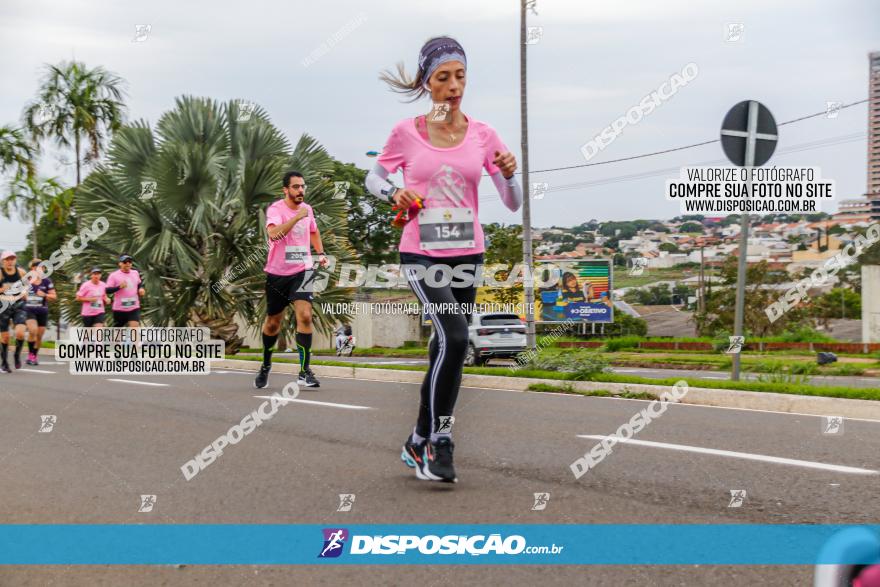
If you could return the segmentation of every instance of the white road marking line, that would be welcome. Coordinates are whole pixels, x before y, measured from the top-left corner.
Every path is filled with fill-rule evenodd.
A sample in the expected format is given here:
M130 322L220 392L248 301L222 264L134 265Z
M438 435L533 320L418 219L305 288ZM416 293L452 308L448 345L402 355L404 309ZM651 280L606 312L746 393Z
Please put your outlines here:
M281 401L303 403L308 404L321 405L329 407L334 407L346 409L363 410L374 409L368 406L364 406L338 403L325 402L313 400L295 399L280 397L276 398ZM273 396L253 396L262 399L271 399Z
M879 471L847 466L830 464L748 453L692 446L632 439L626 439L618 438L618 442L625 444L632 444L642 446L705 454L717 456L737 458L790 466L795 466L843 473L877 475ZM598 440L605 440L608 436L596 435L577 435L577 437Z
M680 402L667 404L668 407L695 408L700 408L730 410L782 415L797 416L820 418L825 418L825 415L810 414L798 412L790 412L774 410L767 410L726 406L718 406L684 403ZM656 400L649 400L629 398L621 398L597 396L582 396L578 394L556 394L559 395L566 395L569 397L588 397L588 399L605 400L631 401L638 402L648 402ZM847 416L844 420L880 424L880 420L863 418L856 418ZM530 392L533 393L545 393L543 392Z
M28 373L45 374L55 374L55 372L51 371L35 369L25 368L21 369L17 371Z
M646 402L655 401L651 400L629 398L594 396L586 396L576 393L571 394L540 392L505 388L485 387L470 385L461 387L469 389L480 389L520 393L532 393L547 396L561 397L578 399ZM825 415L810 414L798 412L793 412L724 406L717 406L681 403L667 404L671 407L716 409L743 411L792 416L798 416L818 418L825 418ZM380 379L370 379L361 377L357 379L349 376L334 376L322 375L322 378L356 381L364 381L390 383L402 385L421 385L421 382L396 382ZM848 417L845 420L880 424L880 420L875 419ZM256 371L249 371L244 372L255 375Z
M66 362L52 361L40 361L40 365L59 365L66 364Z
M156 386L161 386L165 387L169 386L169 384L149 382L119 379L107 379L107 381L135 384L139 385Z

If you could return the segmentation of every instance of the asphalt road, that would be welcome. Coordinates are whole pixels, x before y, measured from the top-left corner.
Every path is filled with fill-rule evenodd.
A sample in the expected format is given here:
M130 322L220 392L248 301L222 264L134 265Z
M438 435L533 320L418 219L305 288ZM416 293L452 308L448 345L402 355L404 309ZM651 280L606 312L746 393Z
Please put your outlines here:
M225 370L206 376L71 376L65 365L48 362L0 378L0 515L6 523L307 523L312 524L421 523L878 523L880 508L880 422L847 420L841 434L823 434L819 417L676 404L636 437L661 445L621 444L594 469L576 481L568 466L598 441L588 437L608 435L646 405L644 401L469 388L462 389L456 413L456 464L460 482L454 486L420 482L399 460L400 446L413 423L417 408L418 385L323 377L321 390L306 391L275 415L188 482L179 467L263 402L259 396L279 391L291 376L272 374L268 389L253 390L253 373ZM809 585L812 568L735 566L719 567L429 567L425 566L319 567L239 566L169 567L0 567L0 585L291 585L295 584L470 585L518 584L663 585ZM336 512L340 493L357 495L351 512ZM137 512L142 493L158 496L152 513ZM532 511L534 492L550 492L547 509ZM39 434L41 415L56 415L53 431ZM726 456L681 450L681 446L737 452ZM732 490L747 491L741 507L730 507ZM795 465L780 463L776 458L805 461ZM846 467L876 472L850 472Z

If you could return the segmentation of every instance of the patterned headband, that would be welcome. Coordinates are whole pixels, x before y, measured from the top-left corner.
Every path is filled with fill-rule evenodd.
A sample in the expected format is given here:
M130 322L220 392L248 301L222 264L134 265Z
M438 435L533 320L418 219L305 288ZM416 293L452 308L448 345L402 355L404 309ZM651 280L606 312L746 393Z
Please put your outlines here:
M420 53L419 60L419 69L425 73L423 79L426 82L440 65L446 62L455 60L460 61L467 67L466 57L464 50L458 42L453 39L446 37L433 39L424 45Z

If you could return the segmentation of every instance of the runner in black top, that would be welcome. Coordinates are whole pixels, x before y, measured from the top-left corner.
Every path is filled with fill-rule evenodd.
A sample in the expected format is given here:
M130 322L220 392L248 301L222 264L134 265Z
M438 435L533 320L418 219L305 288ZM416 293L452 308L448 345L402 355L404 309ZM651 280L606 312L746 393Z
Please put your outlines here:
M48 302L57 300L57 295L53 281L49 278L43 275L43 267L41 259L33 259L30 264L30 269L35 277L31 279L26 300L26 325L28 333L28 357L26 363L30 365L38 365L38 354L47 325L48 319Z
M21 369L21 352L24 342L26 327L26 320L25 301L27 294L26 283L22 280L27 273L16 264L16 254L12 251L4 251L0 257L2 262L0 286L0 343L2 343L2 352L0 352L0 372L10 373L8 357L9 334L8 329L10 321L14 325L16 344L14 359L15 369Z

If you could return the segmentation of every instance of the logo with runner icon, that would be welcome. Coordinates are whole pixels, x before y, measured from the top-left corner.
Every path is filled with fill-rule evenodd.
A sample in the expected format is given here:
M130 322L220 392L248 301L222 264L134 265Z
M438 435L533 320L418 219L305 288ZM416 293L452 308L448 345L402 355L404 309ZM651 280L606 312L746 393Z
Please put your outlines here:
M54 415L41 415L41 422L40 426L38 430L39 433L48 433L52 431L56 422L57 422L57 417Z
M450 105L444 102L442 103L433 103L431 114L431 122L439 122L446 121L449 115L450 111Z
M648 264L648 259L644 257L635 257L630 259L631 265L629 269L629 276L641 276Z
M532 507L532 511L538 511L545 510L550 498L550 494L547 492L540 493L534 493L534 503Z
M336 512L348 512L352 510L353 504L355 500L355 494L339 494L339 498L340 502Z
M334 192L333 199L344 199L350 186L350 182L346 181L335 181L334 184Z
M152 511L156 503L157 497L156 495L141 494L141 503L137 511L143 513L148 513Z
M349 531L344 528L326 528L322 530L324 538L323 543L323 547L317 558L334 558L338 557L342 554L344 545L349 536Z
M824 416L822 420L822 434L831 435L843 434L844 425L844 421L843 417L837 416Z
M256 103L249 101L243 101L238 103L238 112L236 120L238 122L248 122L251 118L256 108Z
M747 496L746 490L740 490L730 490L731 499L728 505L729 508L737 508L742 506Z
M532 183L532 199L537 200L543 199L545 195L549 188L549 183L545 182L540 182L536 183Z
M729 347L725 354L739 354L744 344L745 338L744 336L729 336Z
M435 433L451 433L455 418L454 416L438 416L438 425Z
M141 192L139 195L139 200L146 201L151 199L154 197L157 186L157 181L141 181Z

